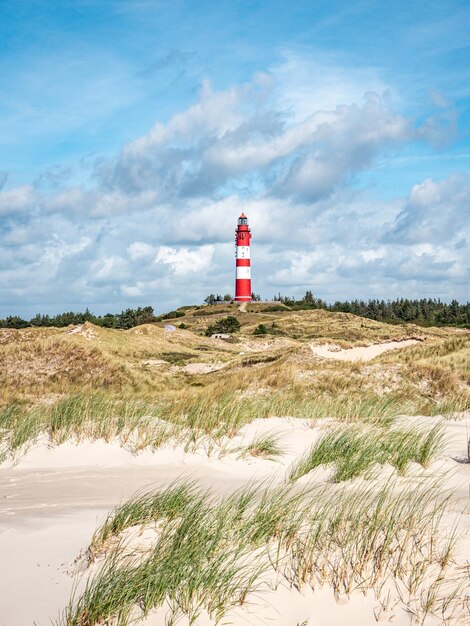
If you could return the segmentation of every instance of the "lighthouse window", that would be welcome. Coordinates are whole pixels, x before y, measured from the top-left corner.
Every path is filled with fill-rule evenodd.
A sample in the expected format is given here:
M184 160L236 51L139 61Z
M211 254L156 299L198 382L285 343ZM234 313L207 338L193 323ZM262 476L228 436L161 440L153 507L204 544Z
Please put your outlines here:
M247 225L247 218L240 218L239 220L239 224L242 225Z

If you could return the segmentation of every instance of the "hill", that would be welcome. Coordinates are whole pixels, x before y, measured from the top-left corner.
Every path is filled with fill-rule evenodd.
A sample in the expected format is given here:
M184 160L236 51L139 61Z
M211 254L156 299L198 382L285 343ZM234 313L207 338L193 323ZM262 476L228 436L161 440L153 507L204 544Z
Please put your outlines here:
M179 421L189 408L206 402L223 422L227 416L217 408L219 402L230 403L239 420L242 407L240 395L249 395L250 405L256 416L270 415L283 408L283 414L314 417L337 412L345 419L355 418L363 411L373 411L386 404L389 411L428 414L467 409L470 405L469 369L470 331L452 328L425 328L410 324L390 325L347 314L317 310L292 312L274 305L251 303L244 309L232 304L185 308L182 316L125 330L107 329L88 323L61 329L48 328L0 329L0 403L7 414L20 414L32 410L48 411L67 402L68 397L80 395L85 405L91 396L100 395L111 406L124 403L158 408L159 417ZM392 348L401 347L398 342L413 343L398 350L385 351L371 360L355 361L346 354L337 360L339 350L391 343ZM205 336L205 329L228 316L238 319L240 329L225 340ZM173 321L182 327L171 331Z
M201 611L206 625L215 626L222 618L239 626L255 614L260 623L289 624L298 606L300 624L321 612L342 624L349 619L348 606L359 610L357 624L372 624L379 620L434 626L436 614L449 626L457 626L468 612L466 551L455 528L468 529L468 452L464 419L470 408L470 330L386 324L347 313L322 310L294 310L276 302L184 308L159 320L122 330L85 323L58 328L0 329L0 476L3 487L0 508L12 532L0 534L0 548L7 561L0 582L8 591L7 616L22 616L20 623L43 623L58 616L60 626L95 626L106 623L163 625L182 618L196 624ZM30 601L21 605L17 589L36 589ZM232 328L222 339L210 336L213 328ZM261 608L255 602L261 588L266 599ZM443 485L456 491L451 500ZM103 521L95 531L98 510Z

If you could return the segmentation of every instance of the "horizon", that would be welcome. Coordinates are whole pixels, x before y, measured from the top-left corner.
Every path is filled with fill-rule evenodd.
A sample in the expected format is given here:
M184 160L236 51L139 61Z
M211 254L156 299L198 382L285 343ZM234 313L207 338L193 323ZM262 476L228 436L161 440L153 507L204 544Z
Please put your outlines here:
M0 322L8 320L10 318L18 318L25 322L32 323L36 317L43 317L53 319L62 315L89 315L95 318L102 318L108 315L114 316L118 316L129 311L143 311L146 309L151 308L155 317L160 317L173 312L177 312L182 309L208 307L218 305L243 304L234 300L233 293L230 301L224 300L224 295L216 293L208 294L208 298L211 294L215 297L220 296L221 299L210 302L203 301L199 303L185 304L175 309L158 311L151 304L145 303L136 304L134 307L127 307L121 310L109 310L104 313L97 313L92 310L88 306L83 309L77 309L54 311L49 313L37 312L28 318L21 318L21 315L13 314L9 315L4 318L0 318ZM352 300L337 300L326 301L319 298L310 291L310 293L315 299L320 300L327 308L331 308L337 305L349 305L358 303L367 305L376 302L388 304L395 304L403 300L412 303L418 302L422 300L430 302L435 302L448 306L455 302L460 307L466 307L470 306L470 301L459 301L454 299L447 301L436 299L426 298L416 299L398 298L393 300L387 299L368 299L356 298ZM251 300L246 303L252 303L260 305L281 302L280 298L289 300L293 303L301 303L308 292L301 298L297 298L293 296L283 294L273 295L272 299L267 299L260 296L260 300ZM316 310L321 307L306 308L301 310ZM409 323L416 323L415 319ZM258 296L261 294L254 294Z
M208 293L235 293L234 233L238 214L246 212L252 232L252 289L258 294L285 293L300 299L307 289L326 302L376 299L384 300L429 298L466 303L470 300L470 54L467 30L470 8L463 0L423 4L399 2L390 7L340 1L312 3L214 2L161 4L121 0L28 2L7 2L2 6L0 71L6 88L0 98L2 150L0 160L0 318L90 309L98 315L150 304L158 313L176 309L187 301L201 302Z

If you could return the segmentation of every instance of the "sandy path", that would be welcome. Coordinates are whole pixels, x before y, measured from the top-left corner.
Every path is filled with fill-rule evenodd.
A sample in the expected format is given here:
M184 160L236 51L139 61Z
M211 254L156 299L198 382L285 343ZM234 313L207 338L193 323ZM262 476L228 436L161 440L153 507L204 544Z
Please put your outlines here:
M367 361L372 359L387 351L405 347L417 344L420 341L413 339L389 342L363 347L356 347L348 349L342 349L333 344L327 344L318 346L314 345L310 346L313 353L319 357L347 361Z
M205 374L221 370L229 365L229 363L215 363L195 362L193 363L189 363L183 366L173 366L170 371L179 372L184 372L190 374Z
M308 421L283 418L272 418L253 422L230 444L234 447L248 444L256 435L274 431L279 433L287 454L274 462L256 458L241 459L236 453L222 459L210 459L202 452L187 455L181 448L145 452L136 457L114 444L100 442L76 444L69 443L53 448L42 445L29 451L17 466L0 465L0 626L47 626L67 604L73 585L73 578L70 574L73 561L88 544L93 532L109 510L138 491L144 491L168 484L183 475L196 477L216 491L227 493L252 480L282 480L290 463L316 440L320 433L319 428L311 428ZM372 626L377 624L372 613L377 601L361 594L354 596L345 604L336 602L330 589L299 593L281 586L277 591L260 594L255 598L257 606L233 613L234 622L237 626L271 624L275 626L296 626L308 618L308 626L340 626L348 621L354 626ZM454 462L451 457L463 457L466 450L466 422L447 422L450 437L446 458L439 461L430 471L453 470L447 485L456 489L460 499L454 511L459 514L464 508L470 482L470 466ZM163 626L163 614L157 611L148 622L148 626ZM404 626L410 622L405 615L393 622L397 626ZM202 617L198 624L204 626L210 622ZM320 471L320 480L326 475Z

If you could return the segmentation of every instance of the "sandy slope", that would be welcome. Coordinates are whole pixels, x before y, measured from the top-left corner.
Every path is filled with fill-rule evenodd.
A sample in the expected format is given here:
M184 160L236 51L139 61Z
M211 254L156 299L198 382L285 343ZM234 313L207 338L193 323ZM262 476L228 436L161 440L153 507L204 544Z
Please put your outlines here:
M369 361L383 353L388 351L413 345L420 342L414 339L405 339L407 340L389 342L371 345L366 347L357 347L346 349L342 349L333 344L315 345L311 345L312 352L319 357L347 361Z
M67 603L73 584L73 561L88 543L98 523L110 509L136 492L168 484L181 475L196 476L204 483L221 492L230 492L253 479L282 481L289 464L319 436L319 427L312 428L308 421L283 418L272 418L253 422L228 444L234 449L249 442L259 433L277 431L288 453L276 461L240 457L236 451L222 458L208 458L204 451L187 455L182 448L166 449L134 456L115 443L91 442L75 445L70 442L54 448L47 446L45 441L32 449L15 465L0 466L0 626L46 626ZM296 626L309 619L308 626L339 626L348 622L353 626L366 626L376 624L374 613L378 603L373 597L355 593L349 600L335 599L330 589L300 594L281 585L275 591L266 589L253 597L245 608L236 610L228 616L238 625L271 624L275 626ZM456 488L458 497L449 518L449 525L458 517L469 528L468 497L470 466L454 461L453 457L465 457L468 424L462 420L445 423L451 438L445 456L430 469L430 474L449 470L448 485ZM147 620L147 626L164 626L164 611L160 610ZM402 613L395 616L393 623L405 626L410 618ZM316 480L324 480L329 471L319 471ZM203 615L198 623L202 626L210 623Z

